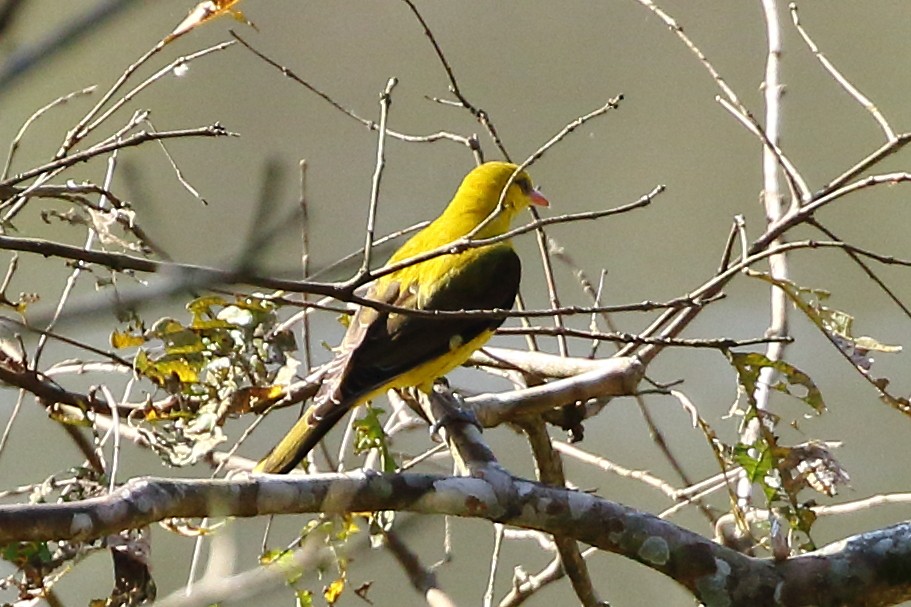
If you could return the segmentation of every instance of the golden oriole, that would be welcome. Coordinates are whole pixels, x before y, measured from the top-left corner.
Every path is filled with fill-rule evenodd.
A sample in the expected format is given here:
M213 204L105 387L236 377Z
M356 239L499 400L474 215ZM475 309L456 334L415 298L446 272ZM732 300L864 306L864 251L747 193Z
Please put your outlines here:
M286 473L293 469L350 409L392 388L415 387L429 393L435 380L458 366L489 339L504 319L443 317L433 318L381 311L363 305L356 310L334 359L330 362L312 406L276 446L256 465L256 472ZM414 264L378 278L366 295L368 299L405 308L449 311L512 308L518 289L521 269L519 259L508 239L497 243L440 256ZM506 234L515 215L532 204L545 206L549 203L534 187L526 172L517 173L499 209L500 196L518 166L504 162L487 162L470 171L441 215L394 253L387 263L402 261L460 239L482 226L472 237L479 240Z

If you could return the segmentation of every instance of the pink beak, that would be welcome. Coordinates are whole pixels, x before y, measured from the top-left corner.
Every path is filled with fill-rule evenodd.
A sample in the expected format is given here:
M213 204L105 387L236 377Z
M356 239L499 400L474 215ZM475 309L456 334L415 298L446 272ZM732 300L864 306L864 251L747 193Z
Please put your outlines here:
M537 206L549 207L549 203L548 199L541 194L537 189L533 189L529 196L531 203Z

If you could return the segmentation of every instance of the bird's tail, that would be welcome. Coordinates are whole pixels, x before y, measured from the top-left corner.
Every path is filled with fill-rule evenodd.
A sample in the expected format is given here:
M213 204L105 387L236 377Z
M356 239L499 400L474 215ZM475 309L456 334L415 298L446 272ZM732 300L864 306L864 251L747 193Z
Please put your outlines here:
M258 473L285 474L294 469L346 413L351 408L334 403L335 407L327 408L313 405L300 417L291 429L267 455L255 465L254 472ZM315 416L313 411L321 407L326 410L322 416Z

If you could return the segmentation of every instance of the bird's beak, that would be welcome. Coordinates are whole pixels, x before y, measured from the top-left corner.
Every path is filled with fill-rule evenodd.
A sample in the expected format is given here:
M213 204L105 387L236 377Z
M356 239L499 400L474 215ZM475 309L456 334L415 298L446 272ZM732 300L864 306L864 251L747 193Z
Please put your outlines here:
M549 207L549 203L548 199L541 194L537 189L532 189L532 190L529 196L530 202L536 206Z

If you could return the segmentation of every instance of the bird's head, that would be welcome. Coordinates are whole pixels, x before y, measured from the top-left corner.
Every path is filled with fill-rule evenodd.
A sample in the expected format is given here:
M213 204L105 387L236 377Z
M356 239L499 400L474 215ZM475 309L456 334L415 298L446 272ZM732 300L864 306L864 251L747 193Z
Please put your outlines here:
M495 216L476 234L476 238L487 238L496 236L506 232L516 214L531 205L549 206L547 199L535 189L529 175L524 171L519 172L510 184L510 178L518 167L513 163L495 161L481 164L466 175L447 211L458 216L461 222L470 223L472 229L483 222L496 212ZM503 206L498 208L501 195L508 183L509 187L503 200Z

